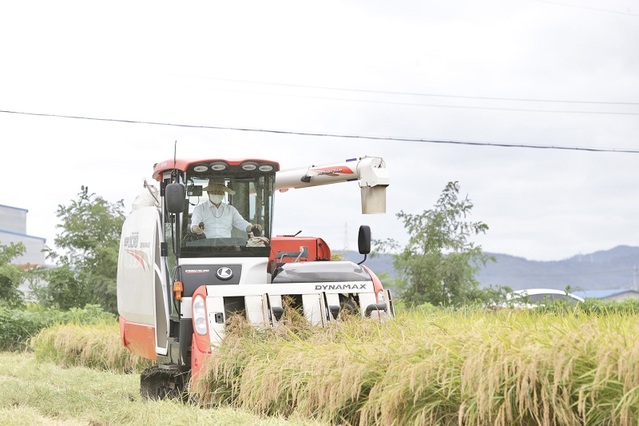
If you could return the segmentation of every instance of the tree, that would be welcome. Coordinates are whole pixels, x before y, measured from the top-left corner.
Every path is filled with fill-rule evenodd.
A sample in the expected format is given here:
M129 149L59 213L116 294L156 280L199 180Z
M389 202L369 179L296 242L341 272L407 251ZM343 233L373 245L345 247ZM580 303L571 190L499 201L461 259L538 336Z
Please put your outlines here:
M87 304L100 304L105 311L117 313L116 290L117 264L120 234L124 219L124 205L122 199L116 203L110 203L101 197L89 193L87 186L81 186L81 190L78 194L78 200L73 201L67 206L59 205L55 215L62 221L56 227L62 229L53 242L61 251L46 248L47 257L56 263L57 267L46 271L47 286L40 288L35 295L41 303L63 309L75 307L83 307Z
M485 265L490 258L482 252L482 248L469 241L471 237L487 231L489 226L481 222L472 222L467 220L473 206L472 202L467 198L459 199L459 182L448 182L433 209L427 210L417 216L400 211L396 216L402 221L409 235L409 240L406 246L393 256L393 264L399 275L399 280L396 284L400 296L409 307L425 303L441 306L458 306L479 298L479 282L473 277L481 265ZM388 248L397 249L398 245L393 239L376 242L376 246L384 250Z
M19 290L19 286L24 282L26 272L23 268L17 265L12 265L11 262L17 257L22 255L26 250L24 244L20 242L18 243L10 243L4 246L0 245L0 302L11 307L19 307L23 302L23 293Z

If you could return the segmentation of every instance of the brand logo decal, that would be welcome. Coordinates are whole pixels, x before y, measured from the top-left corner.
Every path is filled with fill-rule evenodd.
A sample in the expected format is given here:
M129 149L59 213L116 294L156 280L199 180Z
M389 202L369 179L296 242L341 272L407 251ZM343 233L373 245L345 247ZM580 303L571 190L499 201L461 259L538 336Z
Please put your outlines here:
M136 260L142 268L145 271L149 269L149 263L147 255L147 253L141 250L135 250L127 249L126 252Z
M353 174L354 172L349 168L345 166L336 166L334 167L315 168L311 169L319 175L338 176L344 174Z
M319 291L326 290L366 290L366 284L331 284L329 285L316 285L314 289Z
M185 269L184 272L186 274L202 274L207 273L210 271L207 269Z
M231 268L227 267L221 267L217 269L216 274L218 278L222 280L226 280L230 279L233 275L233 272Z

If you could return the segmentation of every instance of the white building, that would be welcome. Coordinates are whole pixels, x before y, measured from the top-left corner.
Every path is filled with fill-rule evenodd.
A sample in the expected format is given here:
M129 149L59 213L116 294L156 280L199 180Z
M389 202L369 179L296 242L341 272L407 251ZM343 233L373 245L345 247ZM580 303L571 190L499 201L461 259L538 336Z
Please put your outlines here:
M8 245L11 243L23 243L26 249L24 254L14 259L12 263L26 267L31 266L43 266L45 263L45 256L42 250L45 248L46 239L29 235L27 234L26 223L27 210L10 206L0 205L0 245Z
M28 235L26 231L26 220L27 210L10 206L0 205L0 245L7 246L12 243L23 243L26 249L24 254L13 259L12 264L21 266L26 269L32 267L45 265L45 257L43 250L45 247L46 239ZM19 288L28 300L29 292L28 283L24 282Z

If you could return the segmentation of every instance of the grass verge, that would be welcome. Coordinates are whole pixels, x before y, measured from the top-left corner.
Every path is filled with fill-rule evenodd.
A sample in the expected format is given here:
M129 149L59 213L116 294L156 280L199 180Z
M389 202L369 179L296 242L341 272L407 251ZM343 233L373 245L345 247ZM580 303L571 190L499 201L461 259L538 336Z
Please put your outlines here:
M220 425L320 425L315 422L288 420L280 418L262 418L244 410L237 410L228 407L212 410L168 400L142 402L139 395L139 375L123 374L82 367L63 367L50 362L37 362L34 353L0 352L0 417L5 425L13 426L32 425L186 425L194 424Z

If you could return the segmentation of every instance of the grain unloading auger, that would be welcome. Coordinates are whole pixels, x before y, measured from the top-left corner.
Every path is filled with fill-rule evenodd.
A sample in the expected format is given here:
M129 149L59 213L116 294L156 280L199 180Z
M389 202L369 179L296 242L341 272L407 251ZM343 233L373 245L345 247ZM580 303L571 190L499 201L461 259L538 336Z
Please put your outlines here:
M227 320L231 315L243 315L250 323L261 326L277 326L286 316L286 309L296 309L311 323L319 326L340 320L346 309L364 317L386 318L394 315L390 293L367 266L349 261L332 261L330 247L320 237L272 236L274 194L278 191L352 181L360 183L362 213L384 213L389 176L383 158L366 156L332 164L280 171L278 162L260 159L228 160L224 159L170 160L155 164L152 177L159 183L159 190L145 182L145 189L135 201L122 229L117 278L117 299L122 343L133 353L155 361L155 365L141 374L141 392L146 399L181 395L191 378L196 379L205 360L224 337ZM191 219L196 205L208 200L206 190L211 181L227 187L226 199L251 225L249 231L234 229L230 236L209 239L205 233L196 234ZM371 241L370 228L361 225L358 239L360 254L369 254Z

